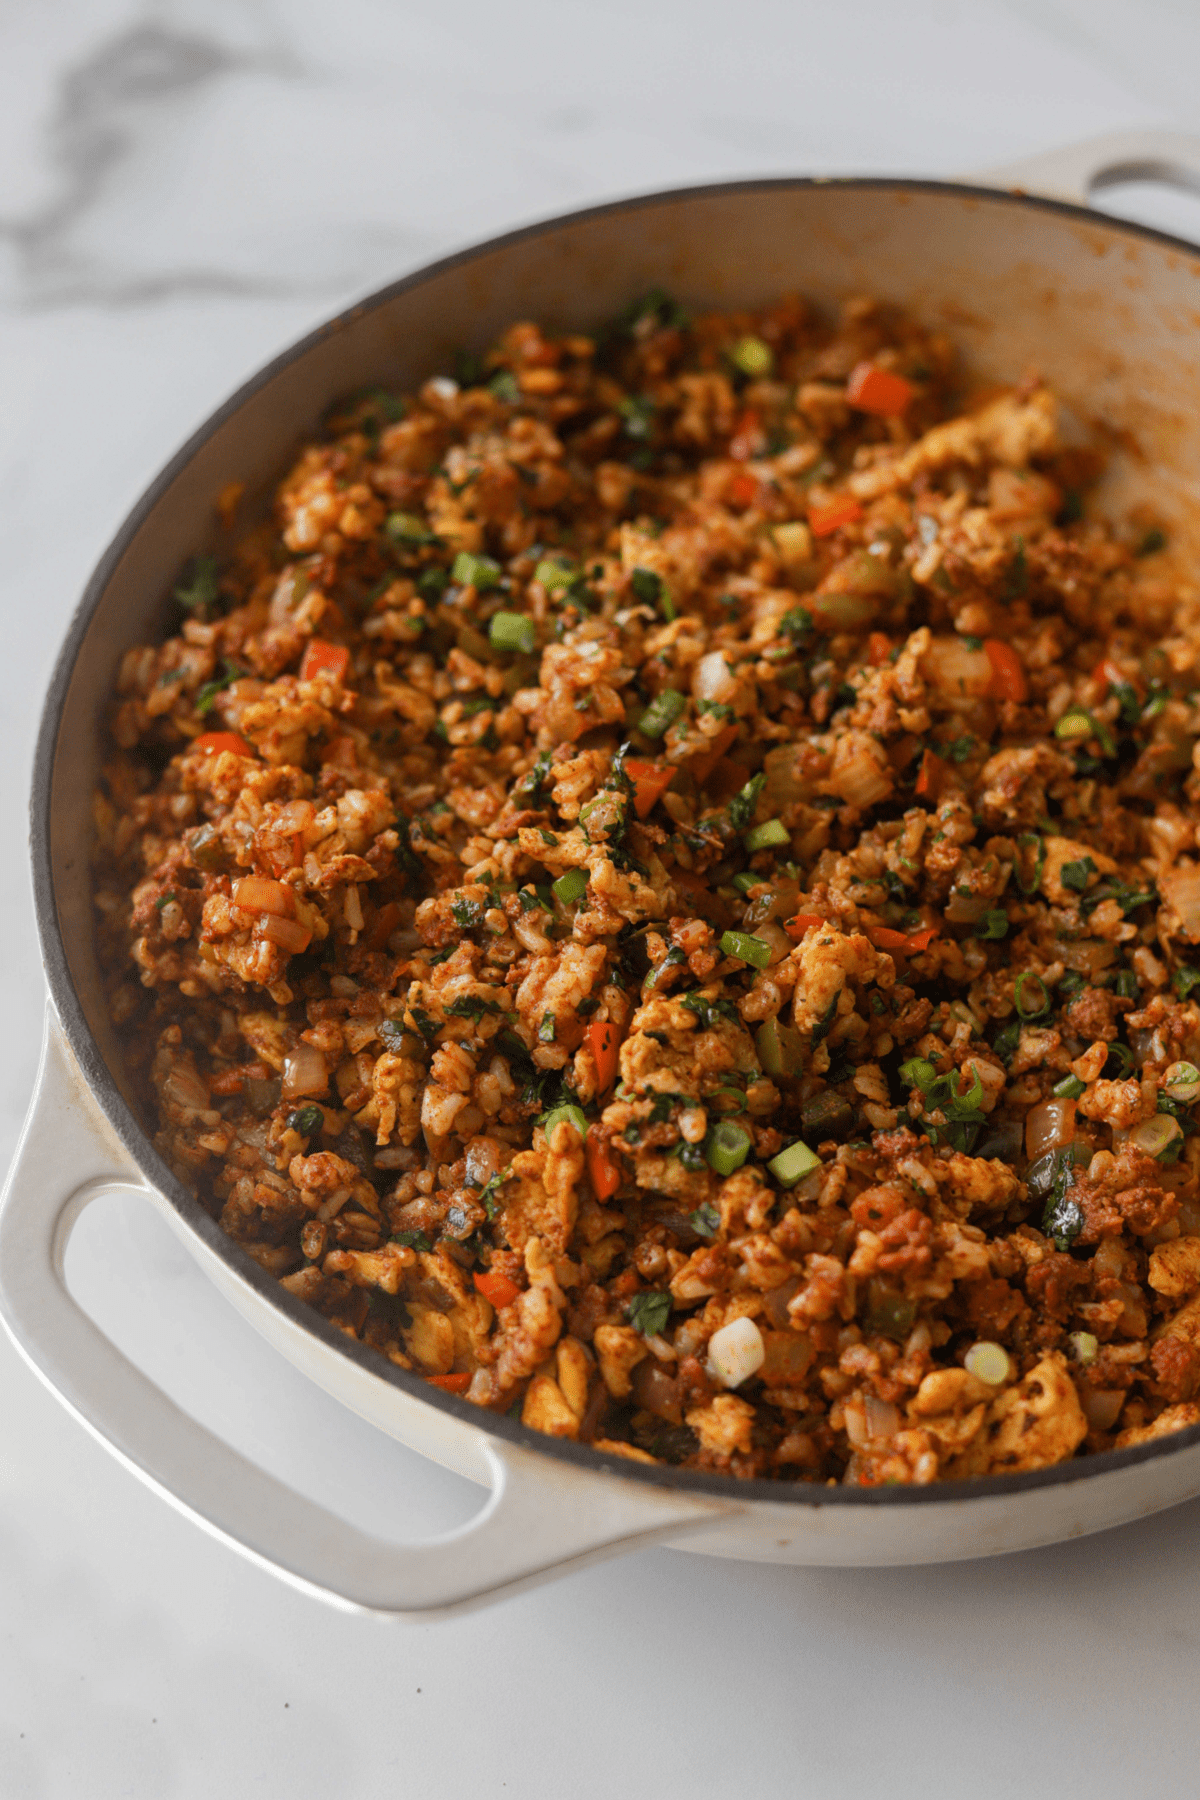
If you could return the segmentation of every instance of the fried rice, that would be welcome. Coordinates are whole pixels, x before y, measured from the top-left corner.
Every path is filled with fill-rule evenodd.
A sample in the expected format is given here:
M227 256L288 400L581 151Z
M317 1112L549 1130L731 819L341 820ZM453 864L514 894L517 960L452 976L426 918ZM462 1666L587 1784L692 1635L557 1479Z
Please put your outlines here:
M271 519L238 535L239 488L217 497L228 551L182 572L164 639L128 650L119 670L96 818L95 904L111 1012L160 1154L252 1258L349 1336L467 1401L621 1456L740 1475L872 1485L1030 1470L1200 1423L1200 1006L1199 604L1151 516L1105 520L1092 500L1102 458L1063 431L1054 394L1032 373L1004 392L971 392L946 338L866 299L831 321L791 296L760 312L689 317L656 292L596 336L555 336L527 321L412 396L372 390L337 407L279 485Z

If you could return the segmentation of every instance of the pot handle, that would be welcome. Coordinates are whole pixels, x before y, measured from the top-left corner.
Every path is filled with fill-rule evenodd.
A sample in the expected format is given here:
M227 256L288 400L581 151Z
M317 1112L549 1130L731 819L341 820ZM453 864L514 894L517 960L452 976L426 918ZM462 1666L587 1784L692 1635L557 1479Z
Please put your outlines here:
M491 1496L467 1526L433 1541L400 1547L374 1539L260 1470L184 1413L124 1356L77 1305L64 1283L65 1246L84 1207L101 1193L126 1188L164 1205L141 1176L90 1093L50 1006L35 1092L0 1202L0 1315L21 1355L70 1411L129 1469L202 1527L289 1582L337 1604L377 1615L426 1618L455 1611L622 1552L679 1536L742 1508L700 1496L683 1495L554 1460L479 1432L479 1448L491 1478Z
M1125 180L1155 180L1200 192L1200 135L1164 130L1149 129L1105 134L979 173L971 178L981 185L1020 190L1036 196L1088 205L1094 189Z

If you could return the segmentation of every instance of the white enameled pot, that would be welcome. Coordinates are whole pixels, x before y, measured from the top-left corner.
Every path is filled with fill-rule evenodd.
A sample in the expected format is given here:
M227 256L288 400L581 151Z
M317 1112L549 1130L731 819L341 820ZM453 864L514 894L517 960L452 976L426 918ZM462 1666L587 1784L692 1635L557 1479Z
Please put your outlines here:
M623 1462L489 1415L392 1366L297 1302L229 1240L159 1159L129 1106L102 996L92 935L87 843L104 705L122 651L162 630L164 597L184 559L205 547L215 493L233 479L264 500L296 445L334 398L363 385L414 386L460 347L480 349L513 317L584 329L656 285L688 304L735 308L794 289L830 305L853 293L888 298L952 332L981 378L1003 380L1039 368L1085 429L1099 421L1131 452L1116 459L1106 490L1116 507L1149 493L1183 545L1200 542L1200 250L1085 209L1091 187L1121 174L1200 180L1200 140L1140 133L1077 147L967 185L883 179L743 182L622 202L531 228L443 261L365 300L277 359L214 414L149 488L99 564L68 633L45 704L32 795L33 884L50 994L41 1071L0 1209L0 1312L19 1350L69 1409L136 1473L199 1523L292 1582L346 1606L399 1617L442 1613L648 1542L745 1559L831 1566L909 1564L977 1557L1058 1541L1142 1516L1200 1494L1200 1427L1149 1445L1026 1475L944 1486L867 1490L733 1480ZM265 1475L181 1412L115 1349L70 1298L63 1279L63 1249L82 1208L99 1192L132 1188L156 1206L231 1303L300 1370L381 1430L492 1490L468 1526L434 1542L398 1548L378 1543Z

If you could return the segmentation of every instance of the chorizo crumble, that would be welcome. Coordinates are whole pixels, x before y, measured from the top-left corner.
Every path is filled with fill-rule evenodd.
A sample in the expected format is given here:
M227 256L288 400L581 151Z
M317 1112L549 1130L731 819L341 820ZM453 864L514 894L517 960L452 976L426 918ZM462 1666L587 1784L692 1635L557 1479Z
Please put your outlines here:
M1200 597L1177 578L1151 517L1104 523L1086 505L1101 459L1062 440L1055 398L1036 376L1005 392L968 396L947 341L872 301L851 301L834 324L794 297L754 314L687 316L657 292L593 339L514 324L487 356L404 397L372 391L340 406L279 487L273 520L180 577L171 635L122 659L97 817L95 905L113 1015L162 1155L252 1258L349 1335L469 1401L623 1456L749 1476L876 1485L1031 1469L1200 1423L1200 849ZM233 486L217 502L227 529L240 501Z

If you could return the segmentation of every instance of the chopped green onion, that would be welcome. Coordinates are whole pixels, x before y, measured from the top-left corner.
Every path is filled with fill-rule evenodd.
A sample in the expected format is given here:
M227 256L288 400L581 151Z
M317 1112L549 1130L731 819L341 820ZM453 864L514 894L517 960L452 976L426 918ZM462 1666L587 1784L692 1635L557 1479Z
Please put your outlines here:
M900 1080L910 1087L916 1087L925 1095L937 1079L937 1071L932 1062L918 1058L907 1061L900 1066L899 1072Z
M1182 1128L1177 1120L1169 1114L1159 1113L1149 1119L1142 1121L1131 1130L1128 1141L1151 1157L1160 1158L1175 1145L1177 1139L1182 1144ZM1167 1160L1174 1160L1173 1156Z
M1073 1075L1067 1075L1052 1087L1052 1094L1056 1097L1071 1099L1078 1099L1085 1091L1085 1083Z
M538 582L549 592L559 588L570 587L579 573L570 563L551 558L545 558L538 563L535 569L533 579Z
M434 542L434 535L425 521L417 515L395 510L387 515L384 529L388 538L399 544L425 545Z
M1163 1077L1163 1088L1172 1098L1185 1104L1190 1104L1200 1096L1200 1071L1191 1062L1176 1062L1169 1066Z
M553 1043L556 1039L556 1025L555 1014L551 1011L547 1011L543 1016L538 1031L538 1040L542 1043Z
M1017 842L1018 855L1015 866L1015 876L1021 892L1027 895L1034 893L1039 888L1046 860L1046 852L1044 842L1040 834L1026 833L1018 837ZM1034 845L1036 851L1032 880L1027 884L1024 878L1025 870L1021 855L1022 851L1029 845Z
M780 846L790 843L790 834L779 819L772 819L752 829L745 834L743 842L747 852L752 854L764 849Z
M492 616L489 626L489 639L494 648L504 651L513 651L527 654L535 648L536 636L533 620L524 615L508 611L499 611Z
M751 1138L743 1128L731 1122L721 1121L707 1135L704 1147L705 1156L711 1168L720 1176L732 1175L745 1161L751 1148Z
M1091 714L1081 707L1072 707L1060 717L1054 728L1056 737L1066 742L1086 738L1094 734L1095 727Z
M1025 972L1017 978L1015 985L1015 997L1016 1009L1022 1020L1033 1020L1047 1015L1051 1008L1050 997L1044 982L1040 976L1031 972ZM1027 1002L1025 998L1025 988L1030 983L1035 983L1041 997L1036 1003Z
M771 374L774 364L773 354L769 346L760 338L748 335L737 341L730 351L730 359L738 370L751 379L765 378Z
M749 871L743 871L733 877L732 884L737 891L745 896L756 886L761 884L762 877Z
M579 867L568 871L553 883L553 891L558 900L566 907L582 898L586 891L588 880L587 872Z
M1000 940L1006 937L1009 929L1009 919L1006 911L1002 909L991 909L985 913L976 926L975 937L981 940Z
M1114 992L1121 997L1134 1000L1138 997L1140 989L1136 974L1131 970L1121 970L1116 976L1114 983Z
M802 1141L798 1140L786 1148L769 1161L767 1166L778 1182L785 1188L793 1187L803 1178L821 1166L819 1157Z
M643 735L653 738L661 738L686 709L687 702L684 694L674 689L665 689L650 705L640 719L637 728Z
M1105 1079L1123 1080L1133 1066L1133 1055L1129 1048L1123 1044L1113 1042L1108 1047L1108 1056L1102 1073ZM1109 1062L1115 1063L1115 1070L1110 1075Z
M558 1124L565 1121L575 1128L582 1140L587 1134L587 1120L581 1108L575 1105L565 1104L551 1110L540 1122L548 1141Z
M453 582L463 586L472 586L479 593L497 586L501 577L501 567L491 558L462 551L456 557L451 570Z
M758 969L764 969L771 959L771 947L763 940L749 933L729 929L721 936L720 945L723 954L743 960Z
M763 1022L756 1034L756 1049L762 1069L770 1076L798 1076L802 1069L803 1041L799 1032L774 1017Z
M664 618L671 623L678 615L666 584L658 572L639 566L633 569L630 578L630 584L635 597L642 603L659 608Z

